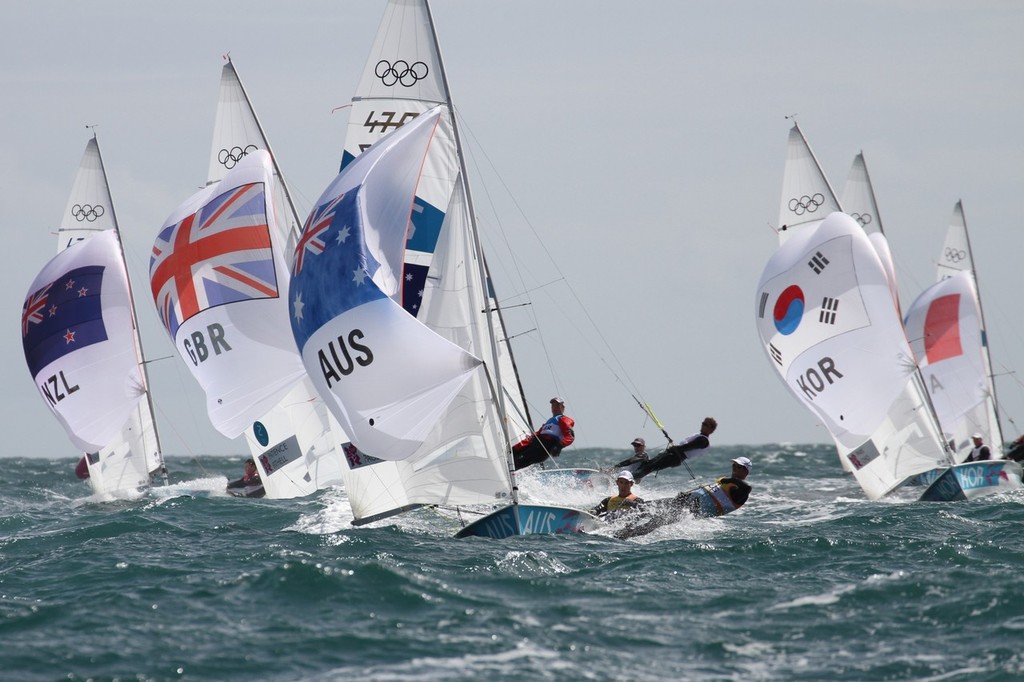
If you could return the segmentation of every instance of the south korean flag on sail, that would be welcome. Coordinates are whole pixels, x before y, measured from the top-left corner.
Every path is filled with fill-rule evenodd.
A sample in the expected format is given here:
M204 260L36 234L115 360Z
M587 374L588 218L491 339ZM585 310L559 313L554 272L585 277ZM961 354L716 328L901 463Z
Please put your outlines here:
M429 329L402 308L403 264L413 202L424 159L445 108L436 107L375 144L343 170L315 204L298 245L292 271L290 304L292 331L313 384L356 447L381 459L400 460L414 454L481 361Z
M765 268L759 284L755 312L758 331L767 355L789 389L814 413L822 419L834 437L841 438L851 432L858 434L853 440L871 432L884 417L886 409L905 384L907 374L913 370L912 356L892 297L885 269L861 226L843 213L833 213L819 225L794 235L779 248Z

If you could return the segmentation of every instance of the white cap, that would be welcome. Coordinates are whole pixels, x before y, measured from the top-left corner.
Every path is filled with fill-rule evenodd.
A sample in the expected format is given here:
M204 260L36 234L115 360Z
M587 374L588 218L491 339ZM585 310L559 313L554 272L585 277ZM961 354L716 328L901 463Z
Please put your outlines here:
M973 439L983 439L983 437L981 433L976 432L970 437Z
M627 480L632 483L634 482L634 478L632 473L628 470L622 470L617 474L616 480L623 479Z
M752 468L752 463L750 459L746 457L739 457L732 460L732 462L741 466L745 468L749 473Z

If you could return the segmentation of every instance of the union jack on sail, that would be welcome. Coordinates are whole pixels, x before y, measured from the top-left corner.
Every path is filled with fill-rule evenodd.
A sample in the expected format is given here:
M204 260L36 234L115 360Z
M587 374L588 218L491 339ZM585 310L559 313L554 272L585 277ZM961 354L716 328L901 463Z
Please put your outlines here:
M264 183L252 183L235 188L216 197L196 212L165 228L156 239L150 264L151 287L161 318L173 337L181 324L193 316L212 307L240 301L278 297L279 291L267 215Z

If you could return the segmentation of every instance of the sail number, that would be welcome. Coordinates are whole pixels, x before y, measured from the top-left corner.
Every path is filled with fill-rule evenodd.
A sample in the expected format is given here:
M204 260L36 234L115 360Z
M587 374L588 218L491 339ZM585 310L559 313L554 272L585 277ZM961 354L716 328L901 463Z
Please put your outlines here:
M40 386L42 392L46 399L53 405L79 390L79 385L70 386L62 370L57 373L47 378Z
M327 349L319 349L318 354L319 364L328 388L335 382L340 381L343 376L347 376L353 372L357 364L363 367L370 365L374 358L371 348L359 342L364 339L364 332L359 329L353 329L346 335L339 335L336 340L329 342Z
M226 342L224 328L218 322L207 326L205 335L200 331L196 331L182 341L185 351L195 366L209 359L211 352L216 355L232 350L231 346Z
M796 379L797 386L805 395L808 400L812 400L829 386L844 375L835 368L834 360L827 356L818 360L817 367L812 367L808 369Z

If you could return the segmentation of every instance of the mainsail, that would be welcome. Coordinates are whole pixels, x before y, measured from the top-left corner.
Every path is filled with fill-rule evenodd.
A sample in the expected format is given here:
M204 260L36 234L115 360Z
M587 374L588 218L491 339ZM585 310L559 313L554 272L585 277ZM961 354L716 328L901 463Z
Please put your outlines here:
M900 309L899 296L892 253L884 231L873 188L862 151L855 158L843 189L841 204L844 211L860 224L868 236L886 270L892 295L898 311Z
M818 224L832 212L842 210L834 192L798 124L794 122L788 137L780 205L778 232L780 244L800 231Z
M23 344L29 368L47 404L76 446L86 451L90 485L97 494L131 490L151 484L151 476L161 473L166 484L167 477L156 428L129 276L98 143L95 135L87 144L58 233L58 255L45 266L31 286L22 315Z
M416 186L410 229L403 246L405 260L400 272L403 285L395 302L438 335L480 357L483 341L478 334L488 326L484 310L498 311L485 265L471 249L472 212L456 120L452 114L451 99L428 5L424 0L392 0L387 7L352 103L342 162L343 170L379 139L438 105L445 104L424 159L422 176ZM447 498L444 491L456 469L427 454L401 462L389 462L360 451L350 442L340 443L350 468L345 475L345 486L357 524L392 515L417 504L435 504ZM489 322L499 343L494 353L503 390L497 397L505 403L506 423L513 439L529 431L530 419L510 350L503 341L506 337L500 315L493 314ZM473 301L455 292L470 290L489 292ZM470 279L481 274L488 280L485 287ZM495 442L496 453L508 450L503 442ZM501 487L507 486L507 476L499 476ZM460 499L481 499L477 492ZM489 491L494 479L482 487ZM463 486L456 477L455 490Z
M886 271L862 228L851 217L835 212L817 226L802 230L782 244L766 265L759 284L755 310L758 331L767 356L790 391L827 426L841 455L849 460L859 484L869 498L875 499L899 487L908 477L949 464L940 435L890 291Z
M937 276L939 280L961 272L970 272L977 306L977 327L974 333L979 336L982 350L983 374L986 394L983 408L969 419L970 426L964 426L955 433L957 449L964 448L971 442L965 438L975 432L980 432L994 454L1002 451L1004 442L998 415L998 409L988 337L978 283L962 202L957 201L937 265Z

